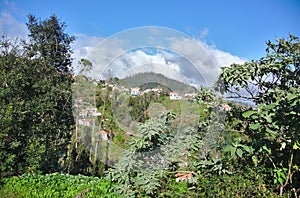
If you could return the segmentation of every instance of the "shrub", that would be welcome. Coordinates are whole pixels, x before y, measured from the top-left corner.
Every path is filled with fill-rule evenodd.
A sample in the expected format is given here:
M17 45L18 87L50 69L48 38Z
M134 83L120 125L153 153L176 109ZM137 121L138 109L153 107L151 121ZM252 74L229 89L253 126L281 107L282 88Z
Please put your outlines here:
M39 197L37 198L44 197L116 197L116 195L109 192L110 187L111 183L109 181L105 180L95 177L89 177L81 175L74 176L66 174L52 173L54 174L38 175L23 175L19 177L14 177L3 179L3 183L2 187L0 191L0 197L33 197L31 198Z

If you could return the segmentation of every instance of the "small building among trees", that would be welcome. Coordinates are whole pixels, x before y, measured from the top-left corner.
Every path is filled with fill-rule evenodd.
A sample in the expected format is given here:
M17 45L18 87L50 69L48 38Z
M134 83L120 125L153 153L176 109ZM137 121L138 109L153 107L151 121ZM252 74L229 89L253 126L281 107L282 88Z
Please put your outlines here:
M181 100L182 98L183 97L179 96L177 92L170 92L170 100Z

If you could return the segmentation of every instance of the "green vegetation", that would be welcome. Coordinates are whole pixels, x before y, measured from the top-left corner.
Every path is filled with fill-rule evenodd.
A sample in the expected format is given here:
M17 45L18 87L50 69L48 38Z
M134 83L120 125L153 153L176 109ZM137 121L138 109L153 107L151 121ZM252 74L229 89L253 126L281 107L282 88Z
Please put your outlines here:
M0 165L0 197L278 197L298 197L300 192L300 140L299 136L300 100L299 78L300 66L300 42L298 37L291 35L286 39L277 39L275 43L268 41L266 57L240 65L236 64L222 68L222 72L215 86L215 90L231 98L244 99L254 105L243 104L216 96L212 90L202 87L198 90L178 82L153 73L140 74L126 79L113 78L96 82L84 76L94 67L89 60L81 59L79 73L76 77L71 68L71 54L70 45L75 38L64 33L65 24L58 21L56 15L42 21L30 14L28 25L30 41L15 43L4 36L0 43ZM133 86L141 85L143 90L162 85L169 85L160 92L151 91L146 93L131 95L129 90L121 86L125 82ZM171 84L182 91L196 92L196 97L171 100L168 95Z
M63 170L61 164L66 156L68 146L73 130L74 121L72 111L72 96L71 85L73 81L71 66L71 54L70 45L75 38L64 33L65 24L58 21L57 16L52 16L44 22L29 14L27 26L29 30L29 41L20 43L23 45L19 46L4 36L0 41L0 63L1 67L0 76L0 148L1 152L0 157L0 177L4 177L21 174L27 172L34 172L49 173Z
M184 83L168 78L165 76L161 74L152 72L146 72L142 73L139 73L132 76L126 77L120 81L121 84L130 87L134 87L143 86L140 88L149 88L147 87L148 85L151 89L155 84L161 85L163 87L165 87L170 90L184 93L191 93L196 91L196 88L193 87Z
M234 64L230 67L224 67L221 75L219 79L217 88L222 92L232 93L232 97L245 98L253 101L258 106L242 113L242 120L247 123L244 129L252 139L252 143L256 153L253 157L253 161L256 166L260 164L269 169L273 177L274 184L276 184L281 196L285 192L293 192L297 194L299 190L299 182L300 174L299 170L300 160L300 138L299 134L300 130L300 80L299 76L300 72L300 42L298 37L291 35L286 39L277 39L277 43L267 42L267 56L255 61L241 65ZM241 93L247 93L242 96Z
M98 197L116 197L117 195L108 191L109 187L112 184L108 181L102 180L96 177L89 177L81 175L76 175L76 176L64 174L52 173L54 174L38 175L24 175L20 177L13 177L8 179L4 179L4 183L3 187L0 192L0 196L4 198L7 197L30 197L34 198L47 197Z

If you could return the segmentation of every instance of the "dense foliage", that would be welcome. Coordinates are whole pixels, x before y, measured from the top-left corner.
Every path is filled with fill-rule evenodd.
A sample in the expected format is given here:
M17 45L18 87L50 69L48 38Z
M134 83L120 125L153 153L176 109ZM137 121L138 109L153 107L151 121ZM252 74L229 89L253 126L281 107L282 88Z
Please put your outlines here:
M72 130L74 122L72 112L71 89L72 77L70 44L74 39L63 32L65 27L64 23L59 22L56 16L52 16L45 21L41 21L30 14L28 23L29 35L29 41L23 42L21 46L16 45L4 36L0 42L1 47L0 62L1 69L0 76L0 109L1 135L0 146L1 150L0 159L1 163L0 176L18 175L27 172L33 172L40 171L44 173L54 172L62 169L60 163L66 155L67 148L72 134Z
M98 197L116 197L117 195L108 191L109 190L110 182L94 177L89 177L81 175L76 175L76 176L64 174L52 173L54 174L38 175L24 175L20 177L13 177L8 179L4 179L4 184L0 192L0 196L4 198L13 197L30 197L34 198L47 197Z
M256 107L244 112L242 120L247 123L243 129L252 139L255 150L255 154L253 158L255 165L261 164L266 168L270 168L270 171L273 176L273 180L279 190L279 194L282 195L284 191L292 193L296 196L299 192L300 185L299 181L300 175L299 169L300 161L300 138L299 134L300 130L300 68L300 42L298 37L291 35L286 39L277 39L275 43L267 42L266 56L256 61L248 62L241 65L234 64L229 67L224 67L221 75L217 84L217 90L228 93L230 98L245 98L253 102Z

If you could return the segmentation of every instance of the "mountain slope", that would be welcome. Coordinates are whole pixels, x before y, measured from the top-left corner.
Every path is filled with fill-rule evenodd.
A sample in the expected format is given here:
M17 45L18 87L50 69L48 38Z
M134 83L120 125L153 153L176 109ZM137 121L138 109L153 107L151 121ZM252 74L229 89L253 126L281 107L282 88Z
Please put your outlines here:
M129 87L133 88L134 87L139 87L142 89L152 88L157 87L159 86L168 88L171 91L175 91L181 93L188 93L195 92L196 88L187 84L178 81L173 79L171 79L161 74L156 73L152 72L146 72L144 73L139 73L132 76L126 77L125 78L120 80L120 84Z

